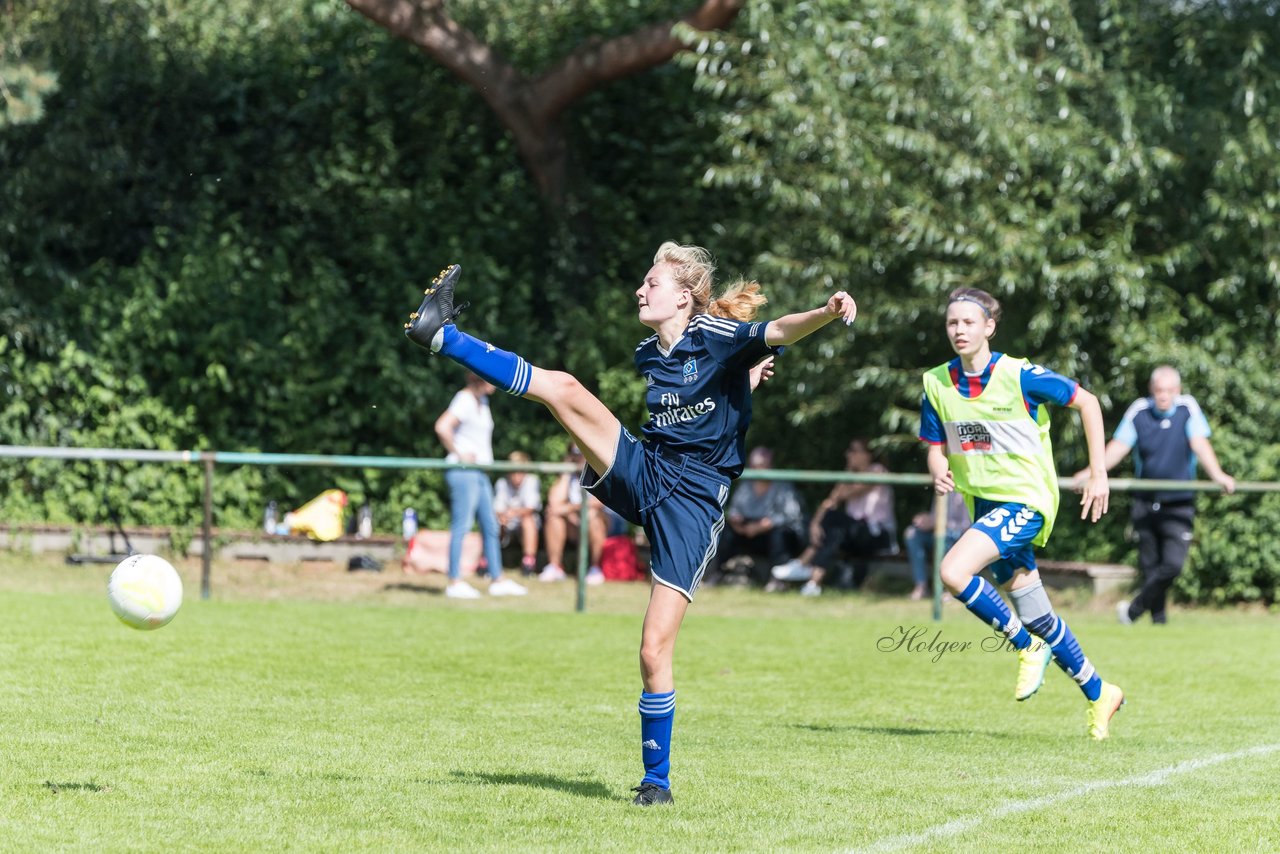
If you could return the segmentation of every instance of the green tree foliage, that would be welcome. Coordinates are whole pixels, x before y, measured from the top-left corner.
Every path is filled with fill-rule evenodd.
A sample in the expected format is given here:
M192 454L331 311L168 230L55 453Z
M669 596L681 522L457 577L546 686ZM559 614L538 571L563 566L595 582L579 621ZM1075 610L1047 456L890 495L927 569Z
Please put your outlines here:
M0 130L7 126L37 121L42 117L44 98L57 88L56 74L23 56L19 18L11 3L7 8L0 8Z
M547 367L571 369L637 428L644 387L633 377L634 288L662 239L702 243L718 253L722 278L759 277L777 312L811 307L837 287L852 287L862 310L853 332L830 328L786 354L757 405L752 440L776 446L782 466L832 468L850 434L875 435L893 470L923 470L915 440L920 372L949 356L940 325L945 293L961 283L989 287L1006 303L996 345L1079 378L1102 397L1112 425L1158 362L1173 362L1210 417L1223 464L1241 479L1279 478L1280 383L1268 369L1277 346L1280 60L1275 13L1266 3L1167 5L1124 0L896 4L885 0L747 4L728 36L677 31L696 50L685 59L589 92L562 116L571 177L560 209L549 209L507 129L472 88L336 0L49 0L16 8L7 52L57 75L39 120L0 128L0 443L440 456L431 428L463 377L405 342L398 332L423 283L452 260L464 264L468 328ZM8 464L0 501L7 518L103 521L104 494L129 523L195 524L199 511L198 471L90 464ZM449 13L530 77L590 39L609 39L697 4L456 0ZM401 506L414 504L429 525L445 519L438 474L285 469L218 471L219 525L253 525L268 498L296 506L332 484L374 503L378 528L393 531ZM1275 599L1277 503L1240 496L1208 498L1185 594L1208 600ZM542 408L495 397L496 447L558 460L567 440ZM1122 499L1105 526L1060 522L1054 555L1128 559ZM1056 439L1062 472L1084 464L1083 441L1073 416L1059 415ZM899 489L902 515L922 507L928 495Z
M946 293L958 284L985 287L1004 300L1006 314L994 344L1077 377L1101 395L1114 423L1157 363L1174 362L1219 428L1215 442L1230 469L1245 479L1272 479L1279 386L1266 365L1275 349L1280 161L1270 129L1280 121L1280 65L1275 10L1269 3L1208 4L1192 9L1118 0L1091 2L984 3L766 3L752 6L736 36L705 41L699 54L700 87L732 103L720 130L727 156L708 173L714 182L751 193L763 215L736 223L738 235L766 247L757 263L797 282L809 300L833 283L850 283L862 304L860 336L786 375L813 395L815 405L791 409L794 423L820 425L830 416L881 410L881 431L905 438L915 425L920 371L948 356L939 321ZM1217 550L1207 535L1193 556L1196 585L1211 578L1214 597L1274 598L1277 573L1260 533L1276 521L1269 503L1243 499L1206 501L1207 531L1224 516L1245 513L1254 550ZM1056 541L1099 557L1123 556L1123 512L1098 529L1065 524ZM1069 473L1084 464L1083 440L1075 419L1059 416L1060 469Z
M398 332L424 284L445 262L463 261L471 308L467 326L551 367L570 367L594 385L595 375L620 376L643 329L634 324L632 289L662 238L703 239L702 197L696 153L715 139L691 109L693 73L679 69L617 84L613 97L588 96L584 110L569 116L579 172L562 217L550 217L505 133L477 96L432 62L333 0L254 2L56 0L28 11L24 24L62 79L44 120L0 134L0 283L7 295L5 330L15 351L53 364L68 341L95 359L105 377L139 377L158 406L195 417L168 419L168 440L174 445L310 453L440 455L431 425L463 378L405 342ZM545 411L495 398L499 453L521 447L544 459L558 459L566 440ZM220 502L220 524L247 524L267 498L299 503L332 483L334 472L305 469L269 471L260 495ZM397 473L361 472L339 475L354 495L373 498L379 528L391 528L403 502L427 508L426 522L442 522L442 505L426 496L410 503ZM522 2L506 10L511 60L531 68L581 34L587 17L546 40L514 37L539 4ZM636 412L643 386L611 380L621 411ZM650 172L652 155L670 159L657 182L630 179ZM86 413L109 425L128 415L103 408ZM621 316L628 334L612 335L606 319Z

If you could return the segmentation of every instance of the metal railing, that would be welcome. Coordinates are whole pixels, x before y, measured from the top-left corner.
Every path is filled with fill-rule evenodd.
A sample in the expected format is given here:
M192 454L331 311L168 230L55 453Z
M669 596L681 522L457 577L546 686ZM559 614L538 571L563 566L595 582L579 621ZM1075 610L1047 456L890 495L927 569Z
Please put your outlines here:
M459 464L436 458L270 453L186 450L174 451L0 445L0 458L120 461L201 465L204 471L201 597L210 598L213 545L213 485L216 465L259 465L383 469L471 469L494 473L521 471L537 474L558 474L578 471L578 467L569 463L514 463L505 461L486 464ZM747 469L740 478L744 480L780 480L811 483L861 483L908 486L930 486L933 480L925 473L866 473L785 469ZM934 509L933 612L935 621L941 619L942 597L940 566L944 554L947 512L945 496L935 496ZM1211 481L1183 481L1112 478L1109 482L1113 492L1169 490L1216 492L1222 488ZM576 610L585 611L587 565L589 560L588 514L580 513ZM1236 482L1236 493L1280 492L1280 482ZM1073 479L1059 478L1059 488L1071 492L1076 487Z

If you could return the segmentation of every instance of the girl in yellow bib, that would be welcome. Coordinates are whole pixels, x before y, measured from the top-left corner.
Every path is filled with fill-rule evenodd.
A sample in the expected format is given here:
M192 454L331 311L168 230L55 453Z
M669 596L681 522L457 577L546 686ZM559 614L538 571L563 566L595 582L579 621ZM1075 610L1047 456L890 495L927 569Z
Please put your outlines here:
M991 351L989 342L1002 312L998 300L977 288L958 288L950 296L946 314L946 334L958 357L925 373L920 438L929 444L928 465L936 493L942 495L958 489L965 497L974 523L945 555L941 567L942 582L971 612L1006 635L1020 658L1015 698L1022 702L1039 691L1050 657L1078 684L1088 701L1088 734L1098 740L1107 738L1111 718L1125 701L1121 689L1100 679L1067 624L1054 613L1038 574L1033 548L1047 543L1058 509L1059 493L1049 434L1048 403L1079 410L1086 435L1090 475L1083 491L1081 517L1096 522L1108 509L1109 490L1104 457L1105 437L1098 399L1074 381L1022 359ZM978 573L985 567L1012 598L1013 610Z

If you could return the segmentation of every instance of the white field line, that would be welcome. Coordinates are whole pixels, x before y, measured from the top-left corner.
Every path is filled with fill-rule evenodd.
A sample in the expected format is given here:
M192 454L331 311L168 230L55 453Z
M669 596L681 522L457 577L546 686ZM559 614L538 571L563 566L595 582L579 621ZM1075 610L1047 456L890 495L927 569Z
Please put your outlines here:
M1216 754L1198 759L1192 759L1130 778L1088 782L1061 792L1030 799L1009 802L978 815L953 820L915 833L884 837L863 848L853 850L852 854L894 851L954 837L995 819L1050 806L1100 790L1121 787L1163 785L1170 777L1242 758L1265 755L1280 751L1280 743L1258 746L1234 752Z

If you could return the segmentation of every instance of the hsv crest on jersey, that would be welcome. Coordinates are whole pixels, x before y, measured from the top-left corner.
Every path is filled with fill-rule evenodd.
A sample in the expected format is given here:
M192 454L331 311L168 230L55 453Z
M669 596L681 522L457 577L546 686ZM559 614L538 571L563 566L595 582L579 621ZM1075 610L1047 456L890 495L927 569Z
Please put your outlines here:
M689 358L683 365L682 371L683 381L686 384L696 382L698 375L696 358Z

